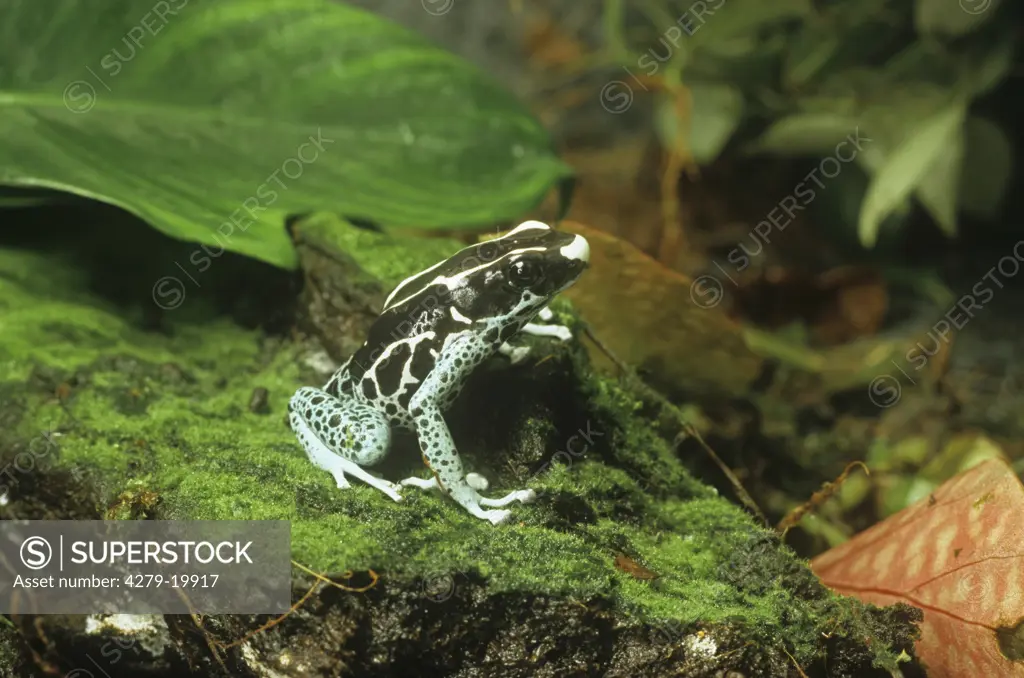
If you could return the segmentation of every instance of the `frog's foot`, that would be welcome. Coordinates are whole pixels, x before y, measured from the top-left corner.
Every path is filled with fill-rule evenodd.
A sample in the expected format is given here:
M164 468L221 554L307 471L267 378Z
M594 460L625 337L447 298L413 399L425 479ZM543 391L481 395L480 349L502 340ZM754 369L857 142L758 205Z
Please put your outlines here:
M480 510L478 511L471 511L476 517L488 520L490 522L494 525L506 523L511 516L512 512L508 510L496 510L486 511Z
M322 390L305 387L298 390L289 403L289 422L311 462L318 467L332 474L338 487L342 489L350 487L347 476L352 476L381 491L397 502L402 500L398 485L370 474L361 466L373 464L383 456L390 441L390 431L386 420L377 410L361 405L346 405Z
M299 436L302 441L315 465L331 473L335 480L339 489L346 489L351 487L346 474L357 478L384 493L396 502L400 502L404 499L400 494L400 487L384 479L373 476L359 465L332 452L315 437L305 437ZM297 424L301 430L302 424ZM316 449L319 443L321 449Z
M568 327L561 325L545 325L534 323L527 323L522 327L521 332L537 336L541 336L552 337L562 341L568 341L572 338L572 334Z
M493 499L480 496L477 492L466 485L450 488L450 494L454 499L476 517L487 520L495 526L504 523L513 515L510 510L497 508L516 502L525 503L532 502L536 497L536 493L532 490L521 490L512 492L498 499ZM487 510L483 507L493 507L499 510Z
M530 351L530 348L525 346L515 347L506 342L501 345L498 350L503 355L509 357L512 364L517 364L527 357Z
M562 325L549 325L530 322L522 327L521 332L542 337L550 337L562 341L568 341L572 339L572 334L569 328ZM516 347L505 342L500 345L498 351L503 355L509 357L512 364L516 364L524 360L530 354L530 348L524 346ZM537 314L542 321L549 321L555 316L549 308L545 307Z
M402 480L398 483L402 486L410 487L414 487L425 490L439 489L436 478L432 477L428 479L421 478L413 476Z
M436 483L457 503L472 515L496 525L507 521L511 513L506 510L486 510L484 506L508 504L512 501L532 498L530 494L514 493L500 500L488 500L481 497L477 489L470 485L468 476L464 473L462 463L440 411L436 406L421 407L420 403L413 401L409 409L415 418L416 430L425 462L432 472ZM473 482L479 485L479 477ZM425 483L415 482L421 486Z
M487 490L489 486L489 482L485 477L477 473L471 472L466 474L465 479L468 485L478 492Z
M483 500L478 494L474 499L468 500L464 496L460 502L457 490L450 494L474 517L488 521L494 525L502 524L508 521L512 515L512 511L505 509L485 510Z
M400 485L405 486L415 487L426 490L441 490L436 478L432 476L433 477L425 479L416 477L411 477L400 481ZM477 491L484 491L488 488L489 483L485 477L479 474L470 472L465 477L466 483L472 488Z
M536 494L534 490L530 489L514 491L499 499L493 499L480 497L479 502L481 506L494 507L502 507L516 501L524 504L533 502L536 498Z
M464 488L469 491L464 494L457 490L456 495L468 496L470 491L477 496L470 499L465 499L459 503L477 518L485 519L496 525L506 522L511 515L511 511L505 510L483 510L485 506L501 507L516 500L525 501L532 500L532 496L524 499L518 491L500 499L487 499L476 494L476 488L471 486L468 481L469 477L477 474L468 474ZM402 486L415 487L426 490L437 490L441 489L436 477L426 478L411 477L400 481ZM532 495L531 489L526 491Z
M359 479L382 492L398 503L403 501L399 485L373 475L353 462L337 457L334 468L328 469L338 482L338 488L350 487L345 477L346 473Z

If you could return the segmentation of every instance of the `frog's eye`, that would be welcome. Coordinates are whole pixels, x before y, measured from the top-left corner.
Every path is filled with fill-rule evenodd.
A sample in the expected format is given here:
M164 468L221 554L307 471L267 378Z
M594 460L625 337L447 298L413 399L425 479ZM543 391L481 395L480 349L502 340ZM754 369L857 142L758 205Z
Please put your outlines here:
M509 281L512 286L519 290L527 289L539 282L542 276L541 267L535 263L528 260L521 259L512 263L509 269Z

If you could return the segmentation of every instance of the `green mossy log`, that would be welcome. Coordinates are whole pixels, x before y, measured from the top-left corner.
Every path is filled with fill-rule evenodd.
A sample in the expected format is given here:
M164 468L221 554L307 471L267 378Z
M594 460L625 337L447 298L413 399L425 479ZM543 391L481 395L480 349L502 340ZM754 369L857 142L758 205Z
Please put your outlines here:
M230 674L245 676L359 675L546 676L801 676L922 675L912 656L918 611L906 606L878 609L830 593L776 536L694 477L648 417L638 398L614 380L592 373L580 345L531 339L532 356L515 367L499 356L481 368L447 417L468 468L489 477L493 493L530 486L540 494L536 504L514 507L514 522L495 528L437 494L408 490L402 505L357 482L346 491L309 463L285 422L287 398L301 385L322 383L332 362L362 341L361 333L391 285L459 247L451 241L399 239L315 215L296 228L308 279L292 313L301 332L270 332L241 325L198 293L150 327L149 310L93 292L83 259L53 251L0 248L0 465L33 458L9 485L3 517L214 519L286 519L292 521L293 559L313 569L365 582L372 569L381 579L365 594L324 587L285 621L222 654ZM126 630L123 622L44 617L50 647L44 647L23 618L19 637L0 627L0 660L10 672L30 665L28 646L67 672L114 635L146 638L108 669L110 675L181 675L187 668L215 676L219 665L189 618L152 617ZM380 471L392 479L425 472L413 439L400 438ZM268 620L260 616L214 616L204 622L209 635L227 644ZM313 580L295 569L296 600ZM570 325L576 322L567 302L554 309ZM266 388L265 404L249 405ZM231 267L229 254L215 265Z

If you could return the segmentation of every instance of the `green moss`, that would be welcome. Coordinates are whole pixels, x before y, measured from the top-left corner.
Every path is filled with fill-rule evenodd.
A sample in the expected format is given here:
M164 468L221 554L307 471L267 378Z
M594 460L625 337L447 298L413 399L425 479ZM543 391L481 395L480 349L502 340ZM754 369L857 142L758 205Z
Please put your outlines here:
M29 667L25 665L22 649L24 642L18 635L16 628L13 623L4 617L0 617L0 675L14 676L19 675L28 675Z
M637 397L609 378L591 375L584 385L582 396L586 398L600 418L617 422L617 426L611 429L608 443L615 465L629 470L634 476L644 479L645 490L660 496L677 496L697 498L713 496L714 490L699 482L685 470L668 442L657 433L650 420L643 416L644 405ZM586 366L581 365L576 369L586 372Z
M750 637L773 647L786 647L804 665L823 658L822 634L846 619L851 637L867 638L857 603L828 594L793 555L743 513L691 476L665 440L640 415L640 401L613 381L588 374L581 351L574 353L580 396L593 424L594 445L569 464L557 463L528 483L543 494L537 505L515 507L517 522L496 529L436 494L408 491L402 505L359 483L344 491L308 462L285 421L286 401L300 385L305 349L220 319L170 315L168 333L146 332L138 326L141 309L116 310L84 292L83 278L48 257L0 252L0 297L5 305L4 330L0 335L0 393L12 395L0 404L0 418L13 421L0 446L31 439L50 429L60 431L59 464L86 473L107 506L124 492L156 492L158 517L177 519L291 519L293 558L318 571L375 570L402 582L436 573L478 573L487 578L490 590L560 595L580 600L608 597L620 613L690 626L739 625L750 630ZM370 275L392 283L453 250L453 242L406 244L366 230L334 228L334 245L352 253ZM620 551L659 575L645 582L615 566ZM250 412L247 405L255 388L269 391L269 415ZM883 642L864 649L885 665L895 666L895 652ZM420 472L419 458L412 454L397 462L405 474ZM494 491L522 483L514 478L499 478ZM544 420L534 420L538 437L550 433ZM59 398L54 391L61 383L70 389ZM312 222L302 227L328 237Z

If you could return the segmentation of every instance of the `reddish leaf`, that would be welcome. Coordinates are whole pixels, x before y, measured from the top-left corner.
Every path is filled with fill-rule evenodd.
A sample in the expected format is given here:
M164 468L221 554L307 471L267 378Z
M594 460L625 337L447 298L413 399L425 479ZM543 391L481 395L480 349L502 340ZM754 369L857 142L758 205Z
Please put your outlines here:
M966 676L1024 677L1024 563L1024 487L1003 460L988 460L948 481L931 495L813 560L811 566L828 587L882 606L903 601L923 609L922 636L916 647L932 678L958 678Z

